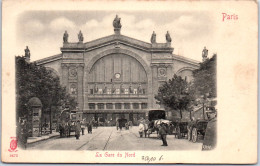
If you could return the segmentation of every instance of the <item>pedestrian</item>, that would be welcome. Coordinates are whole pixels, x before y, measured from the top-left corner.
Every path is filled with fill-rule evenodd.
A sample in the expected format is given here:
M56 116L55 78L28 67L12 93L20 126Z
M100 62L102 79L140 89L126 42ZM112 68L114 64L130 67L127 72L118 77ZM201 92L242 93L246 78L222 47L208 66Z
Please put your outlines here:
M167 134L167 130L165 124L162 122L160 125L159 130L159 134L162 140L163 144L163 145L160 146L168 146L166 139Z
M216 146L216 134L217 118L217 113L215 109L216 108L212 108L212 110L206 111L208 118L209 121L208 122L205 134L203 143L202 148L202 150L211 150L215 148Z
M139 133L140 137L143 137L144 130L144 126L141 122L139 125Z
M118 131L119 125L118 119L117 118L116 123L116 128Z
M147 123L144 123L144 131L145 139L147 137L148 125ZM149 138L149 135L148 136Z
M79 139L81 130L80 121L78 120L75 127L75 135L76 139Z
M92 135L92 121L89 121L87 128L88 126L88 133L91 133Z
M81 121L81 127L82 135L84 135L85 125L84 121Z

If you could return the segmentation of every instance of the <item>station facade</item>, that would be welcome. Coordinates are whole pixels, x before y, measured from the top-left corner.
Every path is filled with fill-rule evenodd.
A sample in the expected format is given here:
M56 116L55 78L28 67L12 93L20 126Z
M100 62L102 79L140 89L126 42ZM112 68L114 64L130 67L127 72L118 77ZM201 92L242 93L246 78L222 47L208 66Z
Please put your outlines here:
M95 40L87 42L83 42L83 35L80 31L78 42L68 42L68 35L64 34L63 40L64 42L60 54L52 56L36 61L37 65L42 65L53 72L60 80L62 84L70 94L76 98L79 110L87 120L94 118L115 123L116 119L122 117L132 121L136 123L138 119L145 116L149 109L156 109L160 108L154 97L157 93L159 86L176 74L190 81L192 80L192 70L199 68L199 62L179 55L173 54L174 49L171 44L171 40L167 39L167 34L165 43L157 43L152 34L151 43L144 42L121 34L121 27L114 27L114 34Z

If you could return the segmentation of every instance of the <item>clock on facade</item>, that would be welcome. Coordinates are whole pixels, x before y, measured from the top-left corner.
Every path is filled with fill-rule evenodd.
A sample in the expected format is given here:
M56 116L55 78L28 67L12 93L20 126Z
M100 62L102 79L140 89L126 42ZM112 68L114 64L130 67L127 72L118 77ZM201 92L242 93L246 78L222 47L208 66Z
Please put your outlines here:
M116 73L115 76L116 79L118 79L122 76L121 75L120 73Z

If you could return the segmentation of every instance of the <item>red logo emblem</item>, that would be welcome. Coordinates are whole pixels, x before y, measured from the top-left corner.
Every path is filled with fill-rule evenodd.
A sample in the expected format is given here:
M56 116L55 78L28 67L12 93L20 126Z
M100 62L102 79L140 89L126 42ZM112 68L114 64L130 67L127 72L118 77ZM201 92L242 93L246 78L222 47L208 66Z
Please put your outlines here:
M17 141L16 137L11 137L10 147L11 148L7 150L10 152L16 152L19 151L15 149L17 149Z

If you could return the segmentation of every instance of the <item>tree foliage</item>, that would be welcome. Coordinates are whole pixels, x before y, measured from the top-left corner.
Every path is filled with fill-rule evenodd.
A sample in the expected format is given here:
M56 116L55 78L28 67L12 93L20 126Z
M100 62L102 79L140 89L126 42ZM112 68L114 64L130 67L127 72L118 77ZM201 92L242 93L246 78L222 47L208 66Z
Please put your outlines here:
M216 77L216 65L217 55L215 54L211 57L213 58L208 59L202 63L200 64L200 68L196 70L193 71L194 80L193 85L196 90L195 92L197 96L203 96L207 95L207 97L212 98L216 97L217 96Z
M155 97L155 99L159 101L159 104L161 104L174 110L180 110L180 112L180 113L182 117L182 113L181 111L187 109L190 103L193 98L192 94L190 92L190 83L180 77L181 76L174 75L172 79L169 79L169 81L164 83L158 90L158 94Z
M44 112L48 111L52 106L61 106L65 105L65 102L68 101L70 102L71 109L75 108L77 103L76 103L75 99L71 97L67 92L66 94L66 89L60 85L60 81L58 77L54 77L52 73L42 66L37 66L36 63L27 63L24 57L19 57L19 55L16 59L16 90L17 112L18 117L26 116L28 108L27 103L31 97L38 97L41 101L43 105L42 111Z

